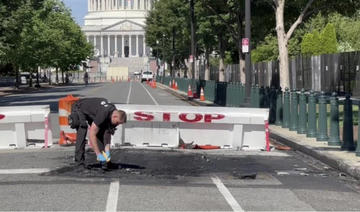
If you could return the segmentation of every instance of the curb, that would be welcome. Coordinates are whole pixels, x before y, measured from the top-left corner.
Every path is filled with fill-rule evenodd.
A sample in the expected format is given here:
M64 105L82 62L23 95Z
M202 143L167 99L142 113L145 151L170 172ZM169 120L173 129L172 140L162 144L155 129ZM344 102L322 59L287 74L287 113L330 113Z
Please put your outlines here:
M326 164L331 167L341 171L359 180L360 180L360 168L359 164L355 164L354 162L349 160L345 160L333 153L335 152L339 152L348 153L345 151L339 151L340 147L328 147L326 148L334 149L334 151L325 150L321 150L327 147L318 147L311 146L306 144L303 139L299 139L299 137L289 136L284 135L278 132L277 126L270 126L270 138L274 139L290 147L295 150L297 150L311 156L316 159ZM318 142L321 143L327 143L325 142ZM356 157L355 154L354 152L354 157ZM320 144L322 146L326 146L321 144ZM357 160L360 161L360 158Z

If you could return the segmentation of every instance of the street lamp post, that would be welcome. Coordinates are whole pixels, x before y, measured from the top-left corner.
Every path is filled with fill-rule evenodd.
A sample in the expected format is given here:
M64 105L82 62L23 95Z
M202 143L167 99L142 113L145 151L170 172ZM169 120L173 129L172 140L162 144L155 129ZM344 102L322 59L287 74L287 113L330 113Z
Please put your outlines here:
M195 35L195 23L194 6L194 1L196 0L190 0L190 8L191 26L191 55L190 60L191 58L190 64L191 62L191 68L190 72L191 78L195 78L194 72L195 68L195 64L194 62L196 54L196 49L195 44L196 46Z
M247 53L245 55L245 64L246 82L246 86L245 84L246 90L246 96L249 97L250 95L251 84L252 80L251 67L251 0L246 0L245 3L245 36L248 40L249 41L248 46L249 44L249 49Z

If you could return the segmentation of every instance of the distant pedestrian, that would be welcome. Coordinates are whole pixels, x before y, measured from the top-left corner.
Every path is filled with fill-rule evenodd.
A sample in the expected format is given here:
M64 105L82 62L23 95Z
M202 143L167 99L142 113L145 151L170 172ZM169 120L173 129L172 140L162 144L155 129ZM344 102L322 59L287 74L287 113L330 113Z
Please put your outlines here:
M85 85L88 85L89 77L88 73L86 71L84 74L84 79Z

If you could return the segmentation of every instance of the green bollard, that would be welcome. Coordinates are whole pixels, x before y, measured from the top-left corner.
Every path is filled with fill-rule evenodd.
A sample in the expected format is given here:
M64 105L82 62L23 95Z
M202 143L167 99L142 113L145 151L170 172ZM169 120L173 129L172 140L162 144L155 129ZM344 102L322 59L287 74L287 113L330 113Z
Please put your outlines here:
M260 88L258 84L255 86L255 99L254 97L255 101L255 106L256 108L260 108Z
M360 156L360 102L358 106L359 107L358 114L358 136L357 145L356 152L356 156Z
M307 137L314 138L316 137L317 130L316 117L316 98L314 92L315 91L310 91L310 93L308 102L308 122L307 133Z
M290 114L290 93L288 88L286 88L284 94L284 99L283 110L283 114L282 127L285 128L289 128L290 120L289 121L290 117L289 118Z
M319 109L318 128L318 132L316 140L319 141L326 141L330 138L328 137L327 124L327 104L326 99L325 92L322 91L320 96L319 99Z
M275 88L273 87L271 87L268 92L268 98L269 116L269 124L274 124L276 120L276 92L277 92Z
M253 84L251 87L250 99L250 103L251 107L255 107L255 87Z
M298 113L298 99L297 94L295 89L294 88L291 92L290 115L290 126L289 130L292 131L297 131Z
M330 137L328 143L329 146L341 146L341 144L339 136L339 110L337 94L334 92L331 97L330 100L331 109L330 118L331 118L330 123L331 121L330 128Z
M282 125L283 111L282 93L281 88L280 87L276 92L276 118L275 125L280 126Z
M306 102L306 98L305 91L306 90L302 89L300 94L299 101L299 115L298 126L297 133L300 134L306 134L306 125L307 119Z
M343 142L341 148L343 150L351 151L355 150L355 147L353 137L353 119L352 104L352 100L350 99L350 95L346 95L346 98L344 104L344 112L343 131Z

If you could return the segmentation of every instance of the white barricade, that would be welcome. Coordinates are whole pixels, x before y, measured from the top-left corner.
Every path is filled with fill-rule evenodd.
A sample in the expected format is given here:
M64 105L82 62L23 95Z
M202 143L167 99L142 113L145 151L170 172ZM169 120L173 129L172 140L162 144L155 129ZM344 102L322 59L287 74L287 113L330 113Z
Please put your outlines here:
M50 110L49 105L40 105L38 106L22 106L0 107L0 148L24 148L32 144L36 146L45 146L52 145L52 134L50 126Z
M166 105L157 106L153 105L128 105L116 104L117 108L123 110L127 113L127 123L119 127L112 138L112 145L119 145L129 144L137 146L151 146L174 147L178 147L180 138L186 143L193 142L198 145L214 145L223 148L229 148L254 150L265 149L266 145L265 122L267 124L269 109L241 108L217 107L172 106Z

